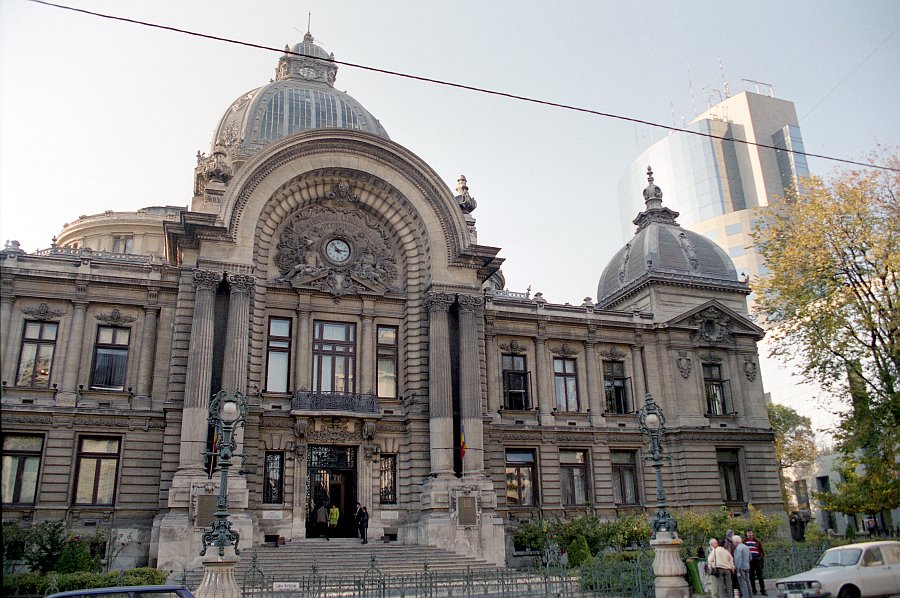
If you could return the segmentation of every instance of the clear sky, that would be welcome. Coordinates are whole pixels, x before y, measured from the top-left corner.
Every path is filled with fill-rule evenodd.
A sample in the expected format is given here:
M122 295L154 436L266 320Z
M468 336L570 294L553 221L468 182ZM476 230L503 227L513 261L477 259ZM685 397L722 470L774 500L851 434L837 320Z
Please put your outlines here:
M726 80L731 94L753 89L743 78L771 83L776 96L795 103L807 152L861 160L878 144L897 145L900 137L900 1L599 1L404 1L60 0L61 4L281 48L302 38L311 11L313 37L339 60L440 79L677 126L718 101ZM80 14L21 0L0 0L0 241L16 238L27 252L46 247L65 222L106 210L127 211L151 205L189 205L196 151L208 151L214 127L233 99L273 78L278 54ZM379 118L393 139L425 159L452 189L459 174L465 174L479 206L475 212L480 244L500 247L509 289L541 291L550 302L580 304L585 296L596 299L596 283L608 260L633 232L620 230L617 181L630 161L666 130L343 67L335 82ZM809 165L816 174L830 174L836 164L814 158Z

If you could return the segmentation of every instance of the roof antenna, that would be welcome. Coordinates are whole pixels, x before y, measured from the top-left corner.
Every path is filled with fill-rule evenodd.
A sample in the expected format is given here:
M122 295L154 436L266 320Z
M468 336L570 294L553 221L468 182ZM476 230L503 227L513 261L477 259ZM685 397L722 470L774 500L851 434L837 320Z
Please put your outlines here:
M729 85L725 73L725 69L723 61L720 58L719 62L723 85L723 90L725 99L730 97L729 89Z
M309 11L308 16L308 24L307 33L310 33L311 31L311 11Z

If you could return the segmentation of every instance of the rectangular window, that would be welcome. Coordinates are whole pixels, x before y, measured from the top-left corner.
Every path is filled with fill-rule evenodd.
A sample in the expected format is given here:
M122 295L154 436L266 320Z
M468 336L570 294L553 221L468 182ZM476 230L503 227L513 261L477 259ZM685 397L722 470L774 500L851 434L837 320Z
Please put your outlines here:
M503 403L504 408L514 410L525 410L530 409L530 403L528 389L528 375L525 356L509 354L502 355Z
M732 414L730 391L730 386L728 380L723 380L721 366L716 364L703 364L704 385L707 402L707 414L712 415L725 415Z
M126 328L109 326L99 326L94 351L94 364L91 382L91 388L106 390L124 390L125 380L130 334L130 329Z
M397 455L393 454L382 454L380 458L380 500L381 504L397 504Z
M587 489L587 460L585 451L560 451L560 470L563 504L568 505L581 505L588 502Z
M637 479L636 451L612 451L611 454L614 500L617 505L633 505L639 503L639 496Z
M739 502L743 500L738 449L717 449L716 451L719 473L721 493L723 500L727 502Z
M810 504L808 488L806 480L794 480L794 487L795 495L798 507L800 509L810 510Z
M58 328L58 324L53 322L33 321L26 321L22 341L16 381L16 386L39 387L48 388L54 353Z
M291 319L287 318L271 317L269 321L267 351L266 390L270 392L288 392L289 386L291 342Z
M556 408L560 411L569 411L573 412L578 411L577 382L576 373L576 363L574 359L566 358L554 358L554 372L556 403Z
M536 502L535 484L536 480L535 453L531 450L506 450L506 490L507 504L511 506L534 506Z
M394 326L377 326L377 397L382 398L398 398L398 328Z
M284 461L284 452L265 452L265 458L264 481L263 504L280 504L284 502L283 495Z
M35 504L42 451L43 437L34 435L4 435L2 449L2 503L29 504Z
M120 439L112 438L82 437L79 442L74 503L78 505L112 505L114 501L117 475L119 461Z
M133 237L131 236L113 236L113 242L112 253L121 253L128 254L132 253Z
M356 324L316 321L314 325L313 366L313 384L316 392L355 393L356 329Z
M627 414L631 412L629 396L629 380L625 374L625 364L621 361L603 361L604 386L606 402L606 412L614 414Z

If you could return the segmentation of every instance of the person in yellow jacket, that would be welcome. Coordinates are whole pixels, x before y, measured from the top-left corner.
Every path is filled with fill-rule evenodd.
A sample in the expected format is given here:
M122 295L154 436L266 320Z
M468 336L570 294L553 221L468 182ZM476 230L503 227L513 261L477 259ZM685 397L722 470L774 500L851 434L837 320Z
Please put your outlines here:
M335 535L338 522L340 515L338 507L333 503L328 512L328 533L327 538L330 540L331 537Z

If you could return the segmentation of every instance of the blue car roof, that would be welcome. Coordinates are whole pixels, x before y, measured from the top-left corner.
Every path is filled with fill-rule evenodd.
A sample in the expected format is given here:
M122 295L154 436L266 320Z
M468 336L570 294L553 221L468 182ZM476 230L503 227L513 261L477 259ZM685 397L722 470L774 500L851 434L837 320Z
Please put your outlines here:
M45 598L63 598L81 596L101 596L105 594L123 593L128 592L181 591L187 596L194 596L186 587L179 585L148 585L144 586L121 586L101 588L94 588L68 591L55 593Z

